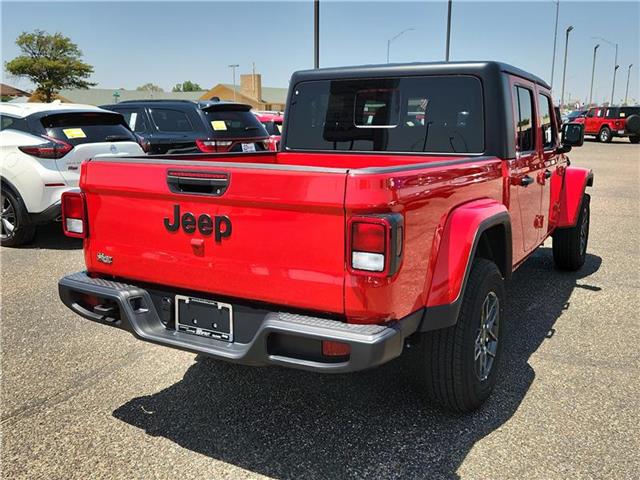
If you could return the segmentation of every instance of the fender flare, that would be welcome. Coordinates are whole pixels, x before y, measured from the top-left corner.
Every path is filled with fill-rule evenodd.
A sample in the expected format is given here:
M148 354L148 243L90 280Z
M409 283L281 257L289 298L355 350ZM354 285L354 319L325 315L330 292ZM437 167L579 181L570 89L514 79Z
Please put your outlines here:
M559 202L558 218L556 227L561 228L572 227L576 225L579 209L587 186L593 186L594 176L592 170L578 167L566 167L564 174L563 186Z
M494 252L502 256L501 272L506 281L512 276L512 251L511 218L505 205L494 200L485 199L471 202L458 207L449 214L437 250L437 257L435 261L424 314L419 331L427 331L449 327L456 323L473 261L478 251L480 240L485 232L494 227L502 226L502 231L498 230L496 234L503 235L504 252Z

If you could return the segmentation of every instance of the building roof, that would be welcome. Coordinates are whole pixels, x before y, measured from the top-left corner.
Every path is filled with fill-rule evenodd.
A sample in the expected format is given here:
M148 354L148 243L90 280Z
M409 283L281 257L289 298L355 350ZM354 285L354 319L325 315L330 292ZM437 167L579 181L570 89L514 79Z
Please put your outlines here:
M46 111L67 111L103 111L103 110L93 105L66 103L56 101L49 103L14 103L6 102L0 103L0 111L1 113L13 115L19 117L26 117L35 113Z
M197 100L203 95L204 91L184 92L156 92L136 90L102 89L95 89L83 89L61 90L59 95L73 102L95 105L110 104L114 103L114 98L113 93L117 91L119 94L118 101L133 100L165 99L176 100Z
M5 96L13 96L17 97L24 96L30 96L31 94L27 92L6 84L0 82L0 95Z
M288 92L288 88L266 87L262 87L262 99L255 99L258 100L262 100L266 103L286 103L287 96ZM224 86L232 90L234 89L232 84L221 84ZM240 86L236 84L235 89L238 92L240 92Z

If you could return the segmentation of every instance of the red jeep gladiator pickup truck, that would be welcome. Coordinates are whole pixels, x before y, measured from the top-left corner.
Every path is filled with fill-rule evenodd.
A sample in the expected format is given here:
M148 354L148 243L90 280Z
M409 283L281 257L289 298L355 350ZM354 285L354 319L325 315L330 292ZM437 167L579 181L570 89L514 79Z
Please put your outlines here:
M277 365L324 372L349 372L376 366L397 358L409 344L419 350L419 375L433 401L455 411L470 411L486 400L494 386L504 342L505 281L548 236L553 235L553 255L558 268L579 269L585 261L589 226L589 196L584 193L593 178L590 171L570 166L565 153L583 142L583 125L569 123L561 128L546 82L513 66L492 62L370 66L302 71L292 76L280 152L233 153L96 158L82 163L80 191L63 196L63 224L66 234L83 238L86 270L60 279L59 296L70 309L89 320L129 331L142 340L247 365Z

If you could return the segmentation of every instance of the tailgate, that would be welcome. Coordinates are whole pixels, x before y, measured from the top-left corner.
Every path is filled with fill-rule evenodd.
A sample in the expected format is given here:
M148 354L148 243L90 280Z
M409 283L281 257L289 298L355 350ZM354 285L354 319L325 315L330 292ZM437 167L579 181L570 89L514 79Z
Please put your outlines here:
M343 312L344 255L344 197L346 170L195 161L98 159L83 164L81 188L86 193L90 235L84 245L88 270L118 277L186 289L301 308L339 313Z

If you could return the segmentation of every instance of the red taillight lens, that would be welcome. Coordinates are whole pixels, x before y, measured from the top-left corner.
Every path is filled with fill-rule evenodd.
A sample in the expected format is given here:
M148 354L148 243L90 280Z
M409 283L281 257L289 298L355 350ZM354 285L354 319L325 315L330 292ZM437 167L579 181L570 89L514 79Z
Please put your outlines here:
M386 229L384 224L372 223L354 222L352 225L352 249L355 251L374 253L385 253L385 245Z
M84 194L77 192L64 192L61 197L62 211L62 222L65 235L78 238L86 238L87 234L87 225L85 201Z
M204 153L208 153L227 152L231 147L234 141L223 141L208 139L197 139L196 142L197 147L200 151Z
M369 217L354 217L349 224L350 237L349 242L349 260L352 273L383 276L390 276L396 273L400 266L403 250L403 218L401 214L391 214L373 215Z
M350 355L350 345L342 342L322 340L322 352L324 356L337 357L345 357Z
M57 139L43 135L41 137L49 141L38 145L26 146L19 146L18 148L23 152L36 157L50 159L57 159L61 158L74 148L73 146L67 143Z

